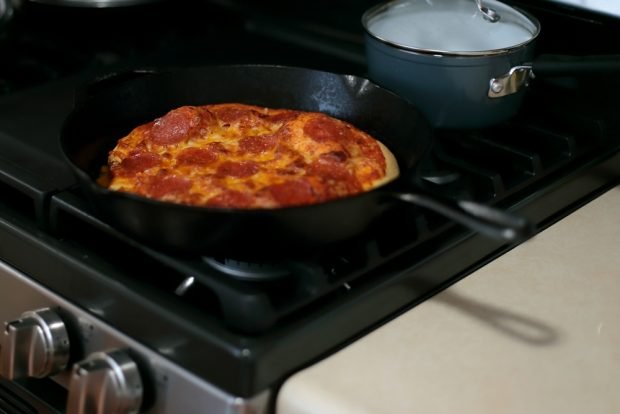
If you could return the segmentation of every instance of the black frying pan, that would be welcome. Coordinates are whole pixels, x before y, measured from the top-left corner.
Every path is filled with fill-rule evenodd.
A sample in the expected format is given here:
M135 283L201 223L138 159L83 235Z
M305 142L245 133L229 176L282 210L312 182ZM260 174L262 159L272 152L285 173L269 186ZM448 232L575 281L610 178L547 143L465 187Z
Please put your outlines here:
M415 108L396 95L362 78L307 69L276 66L252 66L241 65L196 68L164 73L132 73L111 76L92 85L65 122L61 135L62 150L96 211L110 224L148 244L178 251L239 258L274 257L301 253L360 235L379 215L392 205L404 201L432 209L489 236L515 241L529 236L529 227L525 220L481 205L465 201L448 202L420 193L415 186L417 166L432 145L432 132L428 124ZM147 199L129 194L110 191L96 184L95 180L117 140L136 126L154 119L181 105L200 105L224 102L237 102L271 107L323 112L347 121L380 139L396 156L402 174L398 179L372 191L351 197L309 206L263 210L226 209L192 207Z

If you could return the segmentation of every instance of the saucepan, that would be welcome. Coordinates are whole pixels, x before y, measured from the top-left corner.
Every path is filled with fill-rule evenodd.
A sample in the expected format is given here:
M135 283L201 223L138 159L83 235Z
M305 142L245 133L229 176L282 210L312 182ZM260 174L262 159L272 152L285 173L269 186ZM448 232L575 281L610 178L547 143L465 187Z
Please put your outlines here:
M14 13L14 9L11 0L0 0L0 34L12 19Z
M588 76L597 73L620 73L620 56L568 56L536 55L535 44L541 30L540 22L530 14L495 0L395 0L369 8L362 16L362 23L365 29L365 39L369 79L401 95L419 108L435 128L481 128L497 124L513 117L523 104L524 92L534 77L575 75Z
M363 234L370 224L396 204L411 203L443 214L475 230L507 242L515 242L531 236L531 228L527 220L492 207L465 200L446 200L419 189L417 168L432 146L432 128L418 110L404 99L364 78L303 68L265 65L225 65L192 68L159 73L133 72L112 75L94 83L79 95L74 109L65 122L61 134L62 151L97 214L109 224L137 239L155 247L182 253L226 256L247 259L302 255ZM135 127L163 115L172 109L184 105L199 105L234 102L270 107L322 112L350 123L381 140L394 154L399 164L400 176L391 182L362 194L312 205L271 209L237 209L196 207L153 200L126 193L111 191L97 184L98 175L116 141Z
M84 8L110 8L132 6L156 2L161 0L31 0L32 2L44 4L52 6L64 6Z

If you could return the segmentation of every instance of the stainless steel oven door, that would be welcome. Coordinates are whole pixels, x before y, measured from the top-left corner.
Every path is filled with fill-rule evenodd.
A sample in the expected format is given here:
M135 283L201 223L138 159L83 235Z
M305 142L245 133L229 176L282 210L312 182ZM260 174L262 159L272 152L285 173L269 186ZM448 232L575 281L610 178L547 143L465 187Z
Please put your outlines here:
M164 344L160 349L148 348L105 323L105 309L82 309L0 260L0 322L4 322L4 329L0 336L0 412L21 413L6 409L1 403L9 396L26 407L52 407L51 400L59 401L65 414L98 414L88 407L103 407L102 413L182 413L186 414L213 413L239 414L243 413L266 414L271 391L266 390L251 398L242 398L226 393L168 360L165 356L167 350ZM30 402L9 389L21 390L20 395L29 395ZM21 412L45 414L56 412L31 410ZM90 404L105 399L107 404Z

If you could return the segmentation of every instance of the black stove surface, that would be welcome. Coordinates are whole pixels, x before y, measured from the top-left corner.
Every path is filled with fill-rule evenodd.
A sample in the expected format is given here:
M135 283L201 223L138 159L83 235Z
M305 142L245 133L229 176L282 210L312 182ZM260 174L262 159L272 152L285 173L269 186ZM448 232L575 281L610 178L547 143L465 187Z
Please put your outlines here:
M333 351L433 295L514 246L485 238L431 212L403 206L380 218L364 237L316 252L312 257L272 263L241 263L228 258L179 256L143 246L100 220L86 203L61 157L56 135L72 105L74 95L90 78L131 68L165 68L216 63L278 63L363 75L365 69L358 17L368 4L336 2L332 14L301 14L294 8L273 0L258 8L245 2L185 2L103 12L27 6L0 44L10 58L8 68L0 69L0 252L0 258L149 347L228 392L245 398L280 383L287 375ZM533 84L522 112L512 121L494 128L474 131L439 131L423 172L423 185L438 194L488 203L526 216L540 231L615 184L620 174L619 80L607 82L601 92L599 79L555 79ZM613 21L541 7L534 9L544 23L568 33L590 31L592 37L620 31ZM565 47L556 33L540 40L543 48L554 53ZM151 23L144 32L131 25L136 17ZM48 38L38 49L21 46L41 37ZM29 61L45 75L31 75L23 69ZM619 51L602 48L598 42L596 53ZM574 48L588 50L583 40Z

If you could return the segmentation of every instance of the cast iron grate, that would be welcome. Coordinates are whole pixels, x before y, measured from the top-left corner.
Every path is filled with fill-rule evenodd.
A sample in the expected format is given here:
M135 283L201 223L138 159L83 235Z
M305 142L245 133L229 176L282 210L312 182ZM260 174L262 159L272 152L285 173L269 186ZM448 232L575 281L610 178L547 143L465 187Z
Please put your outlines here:
M136 272L135 278L147 273L146 283L159 285L188 305L207 311L234 330L253 334L265 331L324 298L355 287L356 280L375 271L395 258L407 254L413 256L416 249L422 251L424 246L447 232L463 229L435 213L405 205L396 207L381 217L366 234L358 239L316 253L312 258L277 262L278 276L257 279L238 277L212 263L224 263L227 258L182 257L156 250L135 241L107 225L92 214L89 207L79 193L63 192L52 197L50 224L53 232L109 258L122 257L115 249L126 251L130 249L159 267L159 277L154 279L151 272ZM488 203L501 205L502 201L576 161L597 145L598 140L558 132L534 123L520 124L483 131L438 133L436 146L430 160L430 170L423 171L426 177L439 174L451 178L443 181L421 179L420 185L445 196L465 198ZM273 264L243 264L250 268L273 268Z
M74 48L67 47L66 42L59 42L55 39L43 35L33 36L26 34L18 33L0 45L0 53L2 57L2 65L0 65L0 95L9 94L25 88L48 82L76 72L87 66L91 59L83 52Z

